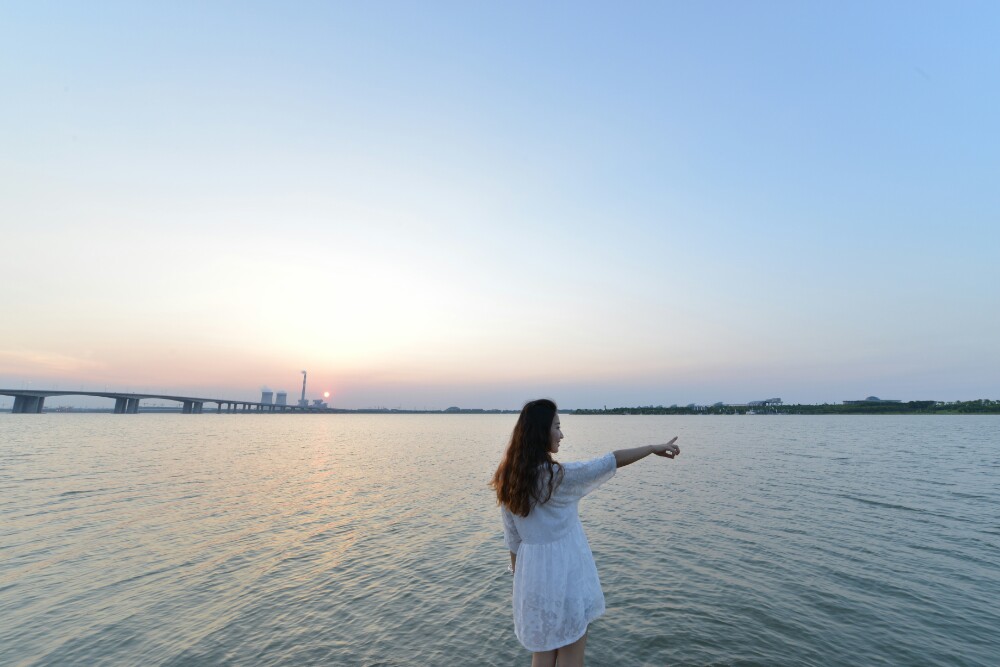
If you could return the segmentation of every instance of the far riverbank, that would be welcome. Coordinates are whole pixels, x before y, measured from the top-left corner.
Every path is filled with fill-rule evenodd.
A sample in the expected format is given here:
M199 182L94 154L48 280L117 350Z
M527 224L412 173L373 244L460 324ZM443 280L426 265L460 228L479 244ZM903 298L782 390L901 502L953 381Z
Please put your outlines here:
M573 410L570 414L581 415L796 415L822 415L829 414L852 415L899 415L914 414L923 415L1000 414L1000 400L979 399L972 401L943 402L930 400L926 401L892 402L887 401L857 402L849 404L797 404L760 406L716 404L711 406L647 406Z

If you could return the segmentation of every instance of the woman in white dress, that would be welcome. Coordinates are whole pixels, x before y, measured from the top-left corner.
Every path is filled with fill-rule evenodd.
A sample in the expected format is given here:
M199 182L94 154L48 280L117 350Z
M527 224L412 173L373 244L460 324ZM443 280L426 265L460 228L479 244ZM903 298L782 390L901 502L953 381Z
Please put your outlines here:
M578 500L612 477L617 469L653 454L669 458L680 454L674 438L667 443L614 451L593 460L561 464L552 459L563 436L555 403L546 398L526 403L520 415L503 459L494 475L491 485L496 491L502 514L506 546L510 549L511 568L514 572L513 603L515 633L521 643L533 653L532 667L570 667L583 665L588 624L604 613L605 602L591 551L578 516Z

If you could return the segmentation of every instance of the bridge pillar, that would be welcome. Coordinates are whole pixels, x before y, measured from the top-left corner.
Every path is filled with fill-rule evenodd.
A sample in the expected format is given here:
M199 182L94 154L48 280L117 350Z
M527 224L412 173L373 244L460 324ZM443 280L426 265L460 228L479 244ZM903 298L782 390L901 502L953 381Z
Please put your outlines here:
M183 414L191 414L192 412L193 402L189 401L184 401L182 411Z
M114 414L124 414L126 410L127 399L122 397L123 398L116 398L115 401Z
M14 406L13 404L12 413L19 414L35 414L42 413L45 397L25 395L15 395Z
M222 410L222 402L218 402L220 403L217 403L217 413L221 414Z
M126 409L126 414L137 414L139 405L139 398L127 398Z
M203 412L203 402L195 402L194 407L194 413L197 414L202 414Z

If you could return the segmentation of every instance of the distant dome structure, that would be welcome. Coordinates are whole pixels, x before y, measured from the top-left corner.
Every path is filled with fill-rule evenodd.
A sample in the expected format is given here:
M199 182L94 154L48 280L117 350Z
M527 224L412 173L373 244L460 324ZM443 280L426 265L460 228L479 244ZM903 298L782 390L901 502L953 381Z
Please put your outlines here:
M846 405L854 405L877 404L899 403L903 402L898 399L882 399L876 396L870 396L862 400L854 400L842 401Z

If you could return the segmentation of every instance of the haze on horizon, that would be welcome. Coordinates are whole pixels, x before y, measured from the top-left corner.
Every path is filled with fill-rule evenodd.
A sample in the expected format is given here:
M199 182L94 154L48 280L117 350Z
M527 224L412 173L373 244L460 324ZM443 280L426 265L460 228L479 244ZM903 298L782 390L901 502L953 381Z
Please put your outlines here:
M257 399L262 384L298 396L302 368L309 370L310 399L329 389L335 407L512 408L541 395L570 408L747 401L780 395L786 402L836 402L875 394L885 398L955 400L1000 397L1000 187L1000 52L995 45L1000 9L995 3L521 3L248 3L8 3L0 12L0 225L0 387L111 389ZM84 403L70 396L45 405Z

